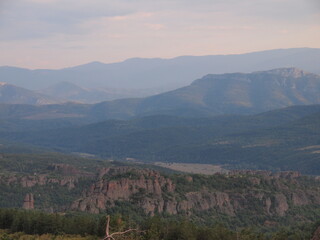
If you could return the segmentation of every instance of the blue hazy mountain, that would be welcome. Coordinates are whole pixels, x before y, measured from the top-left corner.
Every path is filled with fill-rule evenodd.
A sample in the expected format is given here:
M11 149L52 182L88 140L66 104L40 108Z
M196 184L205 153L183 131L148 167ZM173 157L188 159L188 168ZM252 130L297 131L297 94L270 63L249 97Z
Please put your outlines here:
M41 105L59 103L60 101L56 98L47 96L27 89L10 84L2 82L0 82L0 103L15 104L22 104Z
M211 74L195 81L190 85L171 91L144 98L130 98L111 101L107 101L95 104L66 103L46 106L32 107L25 105L16 106L2 105L0 111L0 117L16 116L20 118L39 119L69 117L75 118L90 119L93 121L109 119L126 119L139 116L164 114L167 115L200 117L213 116L228 114L252 114L275 109L296 105L301 105L320 104L320 76L316 74L306 72L302 70L294 68L283 68L266 71L262 71L250 73Z
M117 63L106 64L98 62L94 62L74 67L57 70L48 70L44 69L34 70L5 66L0 68L0 81L11 83L24 88L37 90L49 87L59 82L66 82L73 83L81 87L90 88L122 88L134 90L141 89L163 91L170 90L190 84L194 80L208 74L217 74L239 72L249 72L266 70L285 67L294 67L303 69L309 72L320 73L320 49L304 48L296 48L294 49L282 49L234 55L183 56L171 59L164 59L156 58L152 59L136 58Z

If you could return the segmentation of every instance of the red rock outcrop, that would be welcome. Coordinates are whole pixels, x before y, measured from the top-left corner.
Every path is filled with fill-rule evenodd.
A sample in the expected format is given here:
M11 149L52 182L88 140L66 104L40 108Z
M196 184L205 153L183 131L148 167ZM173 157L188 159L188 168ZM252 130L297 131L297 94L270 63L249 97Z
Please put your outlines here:
M179 212L183 211L187 212L193 209L196 210L201 211L208 210L212 208L216 208L222 212L232 216L235 215L235 211L230 199L229 195L227 193L219 192L210 192L204 191L202 192L190 192L185 195L186 199L178 203L177 204L177 208Z
M28 195L27 193L24 199L23 206L21 206L25 209L34 209L34 198L32 193L28 193Z
M292 201L294 206L300 206L310 204L310 202L309 198L306 193L301 190L299 190L292 193Z
M59 178L54 178L50 176L47 174L43 174L41 175L24 176L19 179L20 178L14 177L15 181L11 180L10 183L8 180L8 184L12 184L17 182L19 180L22 187L33 187L37 185L42 186L42 185L53 184L58 184L61 186L65 186L69 188L67 189L73 189L78 181L78 177L70 176L66 176Z
M180 212L190 213L192 210L203 211L211 209L215 209L220 212L232 216L236 215L237 210L250 207L252 201L256 202L260 202L262 208L265 209L266 214L283 216L289 208L287 197L281 193L277 193L272 196L268 196L261 192L253 194L249 193L242 194L231 192L211 191L203 189L195 192L186 192L182 200L178 200L175 196L175 186L169 178L165 178L157 172L152 170L139 170L126 167L120 167L116 168L107 168L101 169L98 176L99 180L95 183L87 190L83 192L83 196L72 204L71 208L74 210L89 211L87 212L98 213L114 206L116 200L133 202L143 209L147 213L152 215L156 212L165 212L171 214L176 214ZM300 176L294 173L285 173L275 175L267 171L235 171L230 174L251 174L259 177L252 177L248 180L254 185L259 185L261 182L261 176L266 179L293 178ZM292 202L297 205L306 204L307 196L300 192L292 193ZM186 181L192 183L193 179L187 176ZM172 193L172 197L167 197L168 193ZM130 177L131 171L135 178ZM279 183L276 187L281 187Z
M77 175L81 174L81 171L75 167L71 165L67 164L53 164L48 167L49 171L50 170L56 171L62 174L63 175Z
M36 186L41 186L49 184L57 184L61 186L66 186L70 190L74 188L78 182L80 177L90 178L94 178L95 175L91 173L81 171L74 167L70 165L66 164L53 164L48 167L48 170L55 172L53 176L51 173L39 174L26 175L22 176L17 174L13 174L8 176L0 176L0 183L8 185L16 184L20 184L22 187L29 188Z
M315 232L311 240L320 240L320 225Z
M286 211L289 209L289 208L286 196L284 194L280 193L279 193L275 195L275 209L276 213L280 216L284 216Z
M171 214L175 214L183 212L190 215L193 210L200 211L205 211L210 209L214 209L219 212L232 216L236 215L238 210L252 208L252 203L258 204L269 215L273 215L284 216L289 208L289 201L295 206L307 205L307 204L320 202L320 194L317 195L316 191L309 192L298 190L290 193L286 182L292 184L295 179L299 178L300 174L296 172L290 172L274 173L267 171L254 171L250 170L242 171L231 171L228 176L240 177L243 175L253 175L248 177L249 182L254 186L259 187L262 181L273 186L276 190L274 194L267 194L263 192L254 192L214 191L203 188L198 191L186 192L182 197L178 198L175 192L175 186L171 180L152 170L140 170L127 167L120 167L116 168L105 168L101 169L98 175L98 180L87 190L83 192L83 196L79 199L73 202L71 208L74 210L86 211L94 213L98 213L114 206L116 201L127 201L135 204L143 209L147 213L151 215L164 212ZM194 179L190 176L186 176L185 180L191 184ZM310 200L312 195L312 203Z
M255 212L258 208L264 214L272 216L284 216L291 206L302 206L312 204L320 204L320 194L318 185L306 189L304 185L299 183L300 174L295 172L274 173L267 171L254 171L250 170L242 171L230 171L228 175L221 176L216 180L223 181L221 186L226 186L225 190L220 186L210 186L210 182L204 178L204 184L199 184L199 177L187 175L176 178L167 177L154 170L122 167L101 168L96 175L82 172L72 166L63 164L54 164L48 168L55 173L36 174L21 176L17 174L0 176L0 182L9 186L18 185L27 188L35 189L39 186L48 185L53 188L62 186L71 189L80 187L79 178L86 178L86 189L83 189L82 193L71 205L62 206L66 209L84 211L94 213L99 213L113 207L120 201L127 202L143 209L147 214L164 213L173 214L184 213L189 215L196 211L214 211L232 216L236 215L244 209ZM27 209L34 209L34 203L33 194L26 194L23 207ZM241 184L237 184L238 179ZM268 190L271 186L272 191Z
M73 209L78 209L82 211L88 211L94 213L104 210L108 207L113 207L116 200L134 201L137 197L138 204L148 212L163 212L163 210L166 206L162 198L163 191L169 192L169 193L174 191L175 187L171 180L162 176L158 172L151 170L139 170L126 167L118 167L120 168L102 169L99 174L99 180L91 186L88 190L83 193L83 197L74 202L71 207ZM133 178L129 177L131 172L134 176ZM126 174L123 178L120 176ZM151 197L147 197L145 196L153 196ZM107 176L107 178L103 177Z

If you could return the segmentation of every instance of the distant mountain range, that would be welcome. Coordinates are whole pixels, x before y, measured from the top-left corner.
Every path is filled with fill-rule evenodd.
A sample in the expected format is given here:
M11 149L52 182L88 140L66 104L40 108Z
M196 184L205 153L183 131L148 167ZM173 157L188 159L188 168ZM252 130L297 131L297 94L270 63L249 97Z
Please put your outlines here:
M60 82L48 88L37 91L28 89L4 82L0 82L0 103L15 104L43 105L54 104L58 104L70 102L77 103L86 103L91 104L118 99L141 96L147 96L152 92L148 92L141 90L135 90L115 89L89 89L80 87L72 83L64 82Z
M102 102L95 104L87 104L71 103L42 105L14 104L0 104L0 139L3 144L0 148L6 149L7 143L29 144L63 152L82 152L110 158L135 158L147 161L160 161L222 164L233 167L267 168L279 170L298 170L311 174L320 174L318 163L319 159L320 85L320 76L294 68L283 68L250 73L211 74L193 82L191 85L168 92L144 98L133 98ZM293 107L281 109L289 106Z
M118 99L137 97L143 97L158 93L157 91L147 90L139 90L117 89L104 89L86 88L80 87L73 83L67 82L60 82L47 88L39 90L38 92L45 95L59 99L62 101L66 102L68 101L82 103L87 103L91 104L100 102L104 101L108 101Z
M106 64L98 62L94 62L74 67L57 70L47 70L43 69L33 70L6 66L0 67L0 81L6 82L32 90L38 90L50 87L60 82L67 82L75 84L83 88L105 89L118 89L135 90L146 90L140 95L126 95L129 97L145 97L147 91L150 95L160 91L163 92L188 85L194 80L208 74L220 74L225 73L262 71L277 68L290 67L294 67L306 70L306 71L320 74L320 49L304 48L296 48L294 49L281 49L235 55L184 56L171 59L161 59L157 58L151 59L136 58L117 63Z
M90 122L99 121L109 119L126 119L137 116L156 115L163 114L181 116L195 116L199 117L214 116L228 114L251 114L294 105L320 104L320 76L315 74L305 72L295 68L283 68L278 69L247 74L243 73L221 74L211 74L193 82L191 85L164 93L144 98L132 98L109 101L93 104L88 104L68 103L51 105L35 106L19 106L1 105L5 115L0 110L0 118L20 117L19 118L42 120L40 119L77 118L86 119ZM36 104L40 102L51 103L42 96L38 94L32 95L30 90L26 90L16 87L15 89L20 95L10 93L4 102L8 103L11 96L13 103L19 103ZM63 86L60 92L60 96L69 95L73 91L75 97L79 92L85 91L72 85L63 92ZM9 85L9 89L13 89L13 86ZM59 88L56 88L58 97ZM53 96L55 91L51 91Z
M40 105L51 104L61 102L56 98L52 97L23 88L10 84L2 82L0 82L0 103L17 104L23 104Z
M193 116L200 115L242 114L255 113L295 105L315 104L320 103L320 76L313 74L294 68L285 68L266 71L248 74L239 73L225 74L211 74L195 81L189 86L165 93L146 98L141 102L137 108L138 115L146 114L163 113L170 114L179 112L184 115L189 115Z

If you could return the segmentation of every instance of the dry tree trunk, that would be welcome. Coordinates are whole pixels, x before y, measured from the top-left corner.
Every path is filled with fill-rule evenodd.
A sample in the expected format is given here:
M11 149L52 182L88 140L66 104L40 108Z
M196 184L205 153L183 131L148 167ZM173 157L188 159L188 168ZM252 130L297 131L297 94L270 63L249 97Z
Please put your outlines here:
M143 232L145 231L140 231L137 229L129 229L125 231L121 232L117 232L110 234L109 227L110 229L110 217L109 215L105 218L107 218L106 227L106 234L104 238L102 239L105 240L115 240L114 236L117 235L123 235L130 232L134 231L139 232Z

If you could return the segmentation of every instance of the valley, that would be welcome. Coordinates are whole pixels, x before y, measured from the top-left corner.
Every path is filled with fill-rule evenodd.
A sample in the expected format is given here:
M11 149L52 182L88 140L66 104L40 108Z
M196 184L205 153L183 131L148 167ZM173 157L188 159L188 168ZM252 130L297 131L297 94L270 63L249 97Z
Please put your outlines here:
M81 124L81 122L68 122L64 119L60 121L35 121L27 120L30 125L29 131L22 127L18 130L20 124L26 125L25 120L19 122L9 121L12 130L8 131L7 127L1 133L1 140L18 144L24 144L66 153L79 152L96 155L100 157L119 160L129 158L133 158L139 161L148 162L200 163L205 164L223 165L228 168L239 168L262 169L278 171L297 170L307 174L319 174L320 169L317 163L320 157L317 153L317 148L311 148L318 144L320 105L311 105L309 106L296 106L253 115L236 115L199 118L190 118L175 116L157 115L126 120L110 120L89 124Z

